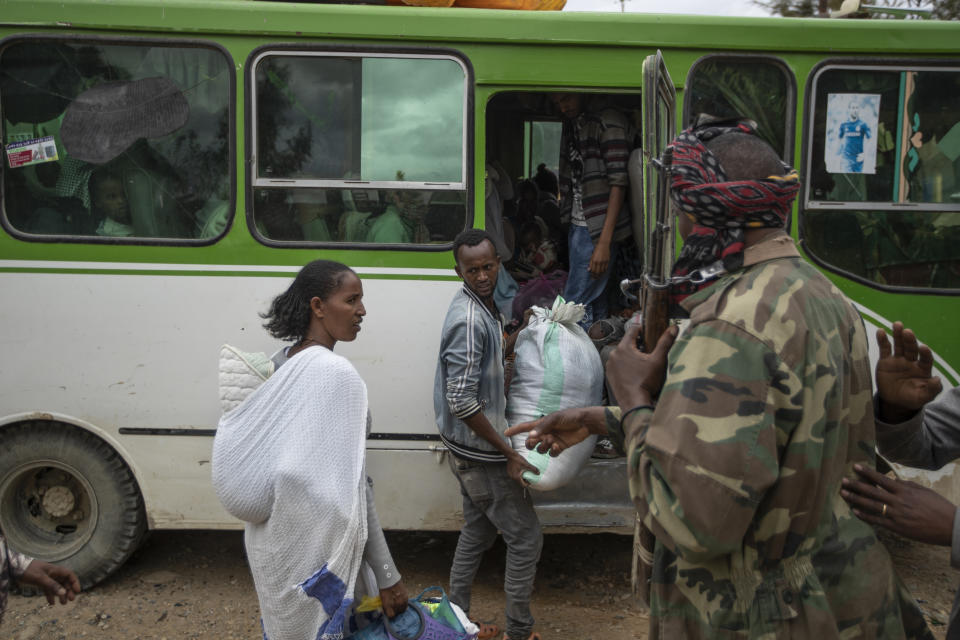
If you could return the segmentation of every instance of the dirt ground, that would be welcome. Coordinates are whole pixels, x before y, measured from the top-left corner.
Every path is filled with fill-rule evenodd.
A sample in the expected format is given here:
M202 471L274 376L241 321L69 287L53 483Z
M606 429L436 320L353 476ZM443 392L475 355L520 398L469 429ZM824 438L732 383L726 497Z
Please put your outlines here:
M13 595L0 634L0 640L58 640L75 638L165 640L196 638L261 640L258 605L244 557L241 532L154 532L118 573L66 606L48 606L43 598ZM555 534L546 536L533 602L537 626L544 639L629 640L646 637L647 619L629 595L630 537L605 534ZM921 603L936 637L942 640L958 576L949 566L949 549L920 545L887 534L883 537L895 558L901 576ZM388 541L412 596L431 585L446 584L449 564L456 542L456 534L388 532ZM504 548L499 543L487 554L475 584L473 615L503 625L502 592Z

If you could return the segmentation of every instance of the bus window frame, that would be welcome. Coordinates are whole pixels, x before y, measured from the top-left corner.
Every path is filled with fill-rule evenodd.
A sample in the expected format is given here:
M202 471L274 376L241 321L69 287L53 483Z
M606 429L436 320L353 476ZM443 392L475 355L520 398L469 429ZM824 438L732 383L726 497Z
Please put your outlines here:
M801 133L802 137L800 166L806 168L812 160L811 154L812 142L813 108L816 97L813 92L814 80L824 68L841 66L854 68L875 67L885 69L894 69L912 65L932 66L938 69L957 64L956 59L933 58L928 59L879 57L875 58L856 57L822 59L810 69L806 79ZM814 208L808 207L809 180L805 180L806 184L797 200L797 241L807 259L826 271L878 291L897 294L920 294L936 296L955 297L960 296L960 289L933 288L884 284L850 272L826 261L810 248L804 234L804 219L807 209L818 210L828 210L845 209L852 211L864 210L873 207L826 207ZM892 207L887 211L917 211L912 205L901 205L896 207ZM856 205L863 205L871 203L850 203Z
M796 74L784 58L767 54L757 54L721 52L707 54L695 60L688 70L683 85L683 99L681 127L685 129L689 124L691 116L690 111L692 105L693 93L690 89L693 77L698 67L707 62L719 59L725 61L758 63L763 62L770 63L782 72L786 80L786 87L787 91L783 148L784 152L782 158L785 162L790 163L794 157L795 151L796 125L796 112L798 96Z
M174 48L215 50L224 56L226 65L225 72L229 80L229 94L226 99L228 114L227 168L230 192L228 200L228 217L223 233L207 238L182 238L116 237L90 235L86 236L59 234L32 234L16 229L9 221L6 211L6 179L0 179L0 225L11 237L24 241L42 243L62 243L100 245L200 247L213 245L229 234L236 218L237 196L236 138L236 62L225 46L215 41L195 38L165 38L130 36L48 33L32 33L28 34L16 34L0 40L0 53L13 42L24 41L53 41L64 43L78 42L99 45L135 45ZM0 171L0 178L5 175L5 171Z
M258 242L268 247L291 249L320 248L342 250L417 251L443 252L452 250L453 239L442 243L369 243L297 240L274 240L262 235L256 227L254 215L254 190L260 188L391 189L404 189L414 191L448 191L465 193L464 230L471 228L475 221L475 187L474 183L475 151L474 113L475 109L475 78L472 64L466 54L455 49L442 47L411 47L310 44L285 42L261 45L252 50L246 60L244 108L246 115L244 125L245 133L246 221L249 233ZM255 176L256 124L256 66L263 58L283 55L298 55L308 57L359 57L446 59L456 61L464 71L463 133L462 154L463 180L459 183L443 183L395 181L259 179ZM445 188L435 188L441 183Z
M525 170L528 176L533 177L536 173L537 166L533 165L533 125L536 123L556 123L562 126L563 122L563 118L524 118L524 126L530 129L524 137L524 148L525 152L528 156L524 161ZM551 172L554 169L550 168Z
M821 75L832 70L889 71L905 72L910 71L954 72L960 75L960 65L957 60L943 60L939 66L934 60L919 60L912 64L901 59L859 59L855 60L845 59L841 61L831 60L822 61L812 68L808 77L808 83L804 108L803 153L802 164L804 175L808 176L812 174L811 164L813 160L813 126L816 118L815 114L817 82ZM813 210L836 210L913 211L941 212L946 211L960 211L960 203L936 203L876 201L828 201L811 199L811 182L808 178L803 188L803 204L805 208Z

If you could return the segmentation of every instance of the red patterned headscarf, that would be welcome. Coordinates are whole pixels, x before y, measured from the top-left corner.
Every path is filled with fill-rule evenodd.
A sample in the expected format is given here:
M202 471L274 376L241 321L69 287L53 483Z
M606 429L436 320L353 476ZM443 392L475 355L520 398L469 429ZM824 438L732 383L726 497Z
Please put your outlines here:
M677 208L696 222L674 266L673 302L677 302L711 283L683 279L720 261L727 272L738 270L743 266L744 230L748 228L783 228L800 186L797 171L783 162L784 175L752 180L727 181L725 172L715 156L706 148L705 143L724 134L735 132L756 135L755 123L748 120L712 122L684 130L672 143L671 185L670 190L672 199Z

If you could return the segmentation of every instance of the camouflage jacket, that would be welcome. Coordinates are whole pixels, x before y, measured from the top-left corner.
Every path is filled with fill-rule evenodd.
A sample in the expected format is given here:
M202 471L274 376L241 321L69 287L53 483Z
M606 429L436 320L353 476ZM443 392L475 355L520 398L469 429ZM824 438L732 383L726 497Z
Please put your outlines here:
M611 433L627 450L631 493L641 518L657 537L649 590L651 639L698 638L933 639L916 605L897 578L889 555L870 526L855 517L839 493L841 478L852 473L853 463L874 464L874 424L870 368L864 327L857 312L840 291L798 256L791 240L764 242L773 257L728 275L683 301L692 319L669 353L667 378L655 409L631 411L621 429L611 426Z

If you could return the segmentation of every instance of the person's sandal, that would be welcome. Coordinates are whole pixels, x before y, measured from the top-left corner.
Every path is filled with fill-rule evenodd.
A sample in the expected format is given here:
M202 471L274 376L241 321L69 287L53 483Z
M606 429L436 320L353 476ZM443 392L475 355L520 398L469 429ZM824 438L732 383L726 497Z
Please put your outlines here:
M476 621L471 621L479 628L479 632L477 636L477 640L494 640L500 635L500 628L495 624Z

